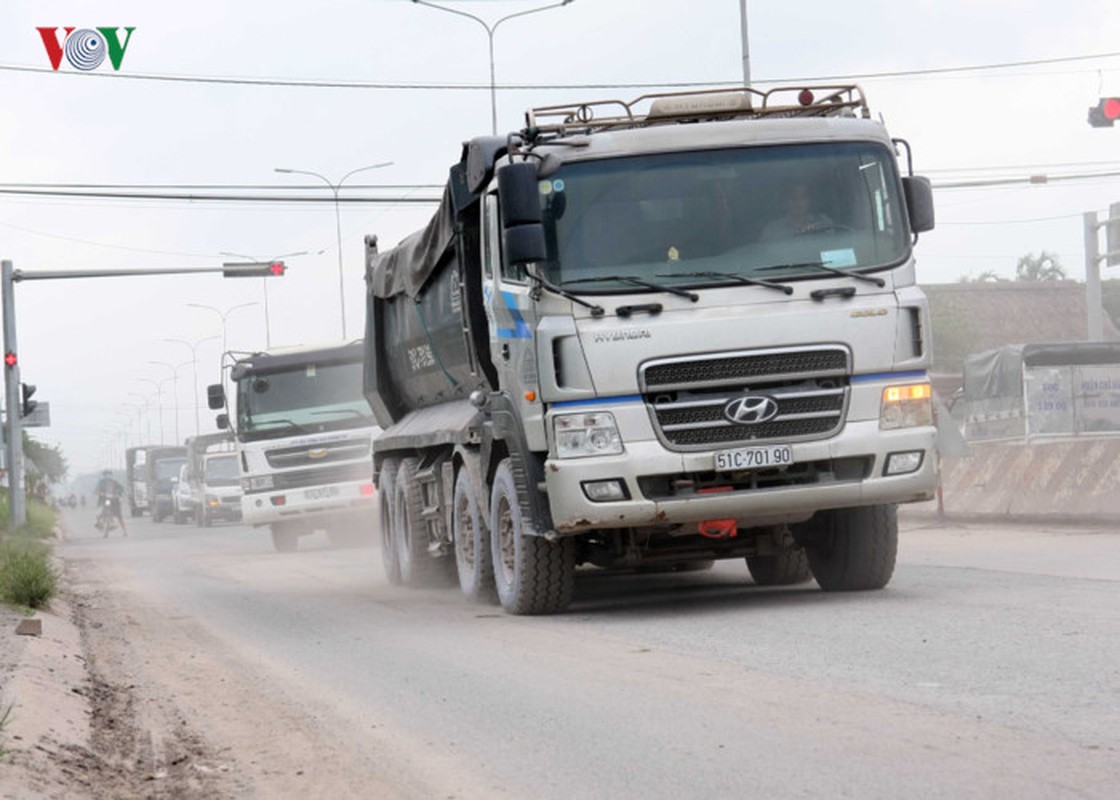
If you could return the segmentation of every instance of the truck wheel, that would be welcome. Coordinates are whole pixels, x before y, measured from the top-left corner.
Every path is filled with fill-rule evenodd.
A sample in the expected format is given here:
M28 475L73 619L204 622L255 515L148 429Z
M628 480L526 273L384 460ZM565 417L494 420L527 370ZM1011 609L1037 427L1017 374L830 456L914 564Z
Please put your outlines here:
M429 537L427 527L422 517L423 505L422 490L416 478L419 460L413 457L402 459L394 487L395 545L402 583L411 587L425 587L443 584L449 574L450 560L446 558L433 558L429 551Z
M896 563L898 536L897 511L895 505L879 505L861 508L839 509L818 513L808 524L808 529L803 534L811 573L823 590L830 591L853 591L881 589L889 583Z
M482 511L466 468L459 470L454 487L452 521L456 563L460 588L468 599L493 601L496 597L489 530L483 519Z
M777 554L762 556L749 556L745 559L749 571L755 583L761 586L779 586L799 584L808 581L812 576L809 566L807 553L803 547L792 547L784 549Z
M386 578L391 585L399 585L402 580L395 545L394 525L396 512L394 501L394 487L399 464L395 459L387 459L382 463L378 483L379 527L378 538Z
M299 530L286 523L279 522L270 524L271 537L275 550L279 552L293 552L297 550L298 546Z
M491 545L495 582L498 596L503 608L513 614L545 614L563 610L570 602L574 583L575 543L570 537L552 541L535 534L529 521L523 518L511 459L507 458L501 461L494 476L491 498Z

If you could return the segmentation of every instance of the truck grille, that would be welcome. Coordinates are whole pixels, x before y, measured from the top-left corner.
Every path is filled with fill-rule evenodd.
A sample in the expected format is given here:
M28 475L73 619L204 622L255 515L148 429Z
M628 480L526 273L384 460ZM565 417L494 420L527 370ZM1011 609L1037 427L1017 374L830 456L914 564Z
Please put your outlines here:
M325 468L298 470L273 474L275 490L292 489L361 480L372 480L372 460L365 462L333 466Z
M831 437L843 427L849 392L850 357L847 349L839 346L727 353L687 359L660 359L645 363L639 370L640 387L662 442L673 450L697 450L726 445L800 441ZM765 404L766 420L747 423L731 421L728 406L743 397Z
M276 469L287 469L301 467L317 466L334 462L351 461L370 455L370 437L352 437L347 439L314 445L306 445L273 449L265 453L269 466Z

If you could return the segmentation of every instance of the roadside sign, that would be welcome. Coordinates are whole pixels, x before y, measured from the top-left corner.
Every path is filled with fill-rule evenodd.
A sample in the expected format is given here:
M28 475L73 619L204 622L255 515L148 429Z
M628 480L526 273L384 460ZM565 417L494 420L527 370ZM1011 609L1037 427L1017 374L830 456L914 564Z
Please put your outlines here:
M38 402L30 414L22 418L21 423L23 427L50 427L50 406L49 402Z

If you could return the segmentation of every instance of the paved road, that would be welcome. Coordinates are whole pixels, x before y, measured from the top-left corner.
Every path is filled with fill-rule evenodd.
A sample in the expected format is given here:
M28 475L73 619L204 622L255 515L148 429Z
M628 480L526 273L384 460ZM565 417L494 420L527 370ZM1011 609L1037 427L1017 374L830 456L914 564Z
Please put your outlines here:
M466 604L455 591L414 591L386 585L375 548L336 549L317 536L302 540L298 554L275 554L265 532L233 525L206 529L133 520L130 538L97 539L81 515L69 517L70 540L59 549L81 591L124 616L122 633L145 680L155 681L208 741L227 752L260 796L329 787L343 796L574 798L787 797L1115 797L1120 781L1120 536L1111 530L938 524L905 515L899 565L889 589L870 594L825 595L812 584L791 589L755 588L741 562L721 562L710 573L649 576L581 575L570 613L546 618L511 618L495 607Z

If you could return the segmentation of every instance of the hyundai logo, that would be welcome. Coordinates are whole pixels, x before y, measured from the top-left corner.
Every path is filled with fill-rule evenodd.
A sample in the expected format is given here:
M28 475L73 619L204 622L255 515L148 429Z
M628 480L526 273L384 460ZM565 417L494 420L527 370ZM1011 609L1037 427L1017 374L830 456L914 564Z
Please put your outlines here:
M724 406L724 416L733 423L744 425L750 425L762 423L770 420L777 416L779 410L777 401L767 395L747 395L732 400Z

